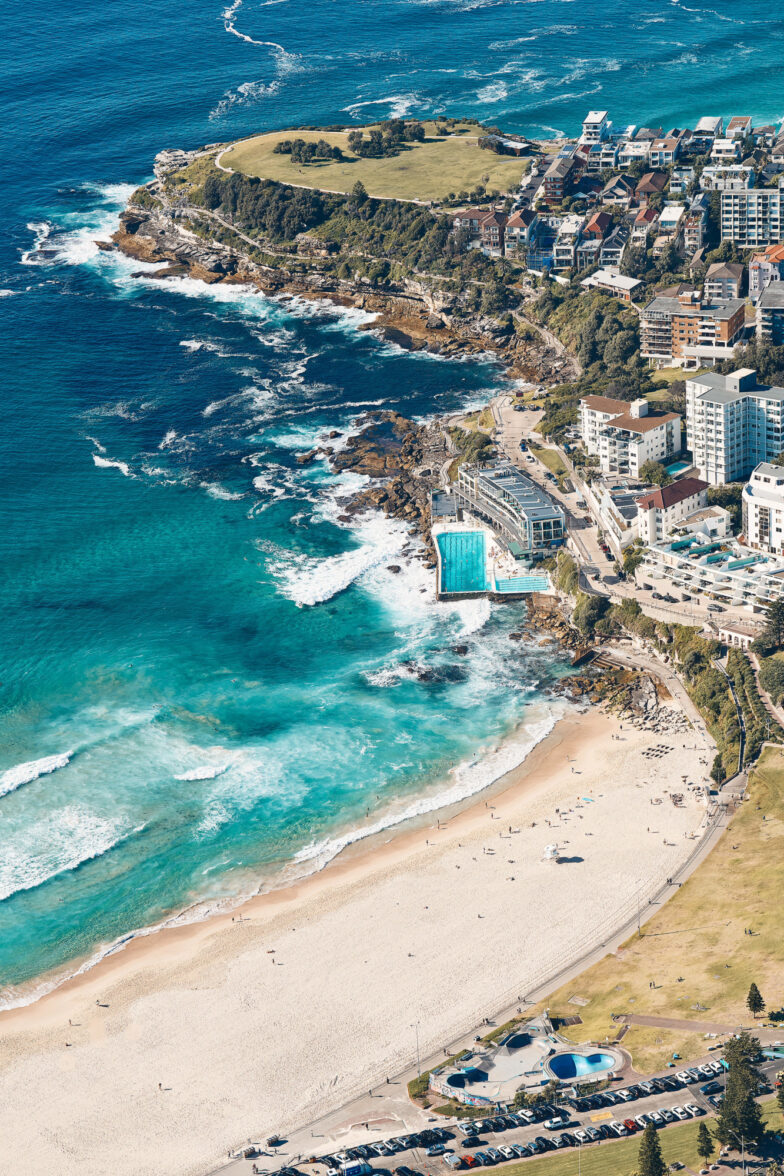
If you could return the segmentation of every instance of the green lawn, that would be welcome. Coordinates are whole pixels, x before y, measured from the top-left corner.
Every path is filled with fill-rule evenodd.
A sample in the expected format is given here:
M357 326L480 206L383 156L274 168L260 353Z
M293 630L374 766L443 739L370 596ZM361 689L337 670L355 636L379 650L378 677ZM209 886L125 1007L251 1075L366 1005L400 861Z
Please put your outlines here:
M248 174L282 182L347 193L360 180L370 195L394 197L404 200L439 200L450 194L472 189L481 183L502 193L515 189L530 163L526 160L498 155L478 147L476 127L462 134L435 135L433 124L425 124L428 135L425 142L406 145L397 156L377 159L358 158L347 149L348 131L281 131L260 135L237 143L224 151L220 159L222 165ZM296 137L314 141L321 138L341 147L345 156L344 160L312 163L307 165L293 164L289 155L274 154L273 148L280 139Z
M766 748L752 776L747 798L714 851L675 895L644 927L642 937L633 936L618 950L549 997L546 1003L554 1016L579 1015L583 1023L569 1028L569 1038L582 1042L614 1037L618 1027L611 1021L611 1013L634 1013L686 1020L714 1021L731 1025L752 1021L744 1003L751 981L756 982L770 1009L781 1008L783 995L781 980L784 969L784 808L784 751ZM676 1050L685 1060L704 1054L706 1042L700 1033L631 1026L622 1041L642 1073L665 1065ZM746 927L753 928L753 936L743 934Z
M553 473L557 476L568 473L567 468L557 451L544 447L539 448L529 443L529 448L533 455Z
M580 1156L574 1147L533 1160L502 1166L503 1176L578 1176L578 1167L581 1176L633 1176L637 1169L640 1136L582 1148ZM699 1119L668 1126L659 1133L663 1157L668 1164L679 1162L697 1171L703 1166L697 1152L697 1136ZM773 1128L780 1130L782 1117L774 1098L763 1103L765 1120Z

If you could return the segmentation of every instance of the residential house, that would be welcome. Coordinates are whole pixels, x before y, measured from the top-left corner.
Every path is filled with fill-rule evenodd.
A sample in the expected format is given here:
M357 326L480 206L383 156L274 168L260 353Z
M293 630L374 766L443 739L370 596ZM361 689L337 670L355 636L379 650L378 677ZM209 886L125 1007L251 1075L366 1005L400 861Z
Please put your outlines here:
M537 235L540 222L539 216L533 209L519 209L510 215L505 227L504 239L506 255L525 259Z
M581 240L581 235L583 224L583 218L576 214L571 214L563 218L558 229L556 238L553 248L553 268L557 270L572 268L576 265L576 252Z
M742 144L740 140L732 138L717 138L714 142L710 152L710 156L713 161L717 163L732 163L741 161L742 151Z
M657 225L658 238L654 248L654 254L660 253L669 245L678 245L682 236L683 222L686 215L685 206L680 204L666 204L660 213Z
M784 244L769 245L762 253L754 254L749 265L749 293L752 301L756 303L763 290L770 284L784 279Z
M631 302L634 291L643 284L640 280L622 274L614 267L600 269L580 282L582 286L588 288L597 288L605 291L627 302Z
M752 132L752 118L749 116L734 116L729 120L726 130L726 137L744 139L750 136Z
M624 143L619 146L617 161L618 166L622 168L638 163L648 164L651 147L651 140L645 139L635 139Z
M614 204L624 207L628 207L634 197L636 182L631 176L619 175L610 178L603 187L601 193L601 200L603 204Z
M700 185L703 191L742 191L755 186L755 173L753 167L740 163L724 166L720 165L704 167L700 177Z
M585 237L591 237L598 240L602 240L612 225L612 218L610 214L603 210L599 210L592 215L584 226L583 232Z
M708 483L694 477L686 477L637 498L637 528L639 537L647 546L668 537L672 532L686 517L707 506Z
M640 203L647 202L651 196L662 193L666 187L668 178L666 172L656 171L649 171L642 176L636 187L635 192L636 197Z
M696 170L692 167L680 167L673 170L670 176L669 191L670 196L685 196L688 188L694 179Z
M760 340L765 340L776 346L784 345L784 283L780 282L771 283L764 289L757 302L756 315L756 337Z
M704 153L710 150L715 139L723 136L723 120L717 117L707 116L701 118L694 129L692 140L692 148L699 153Z
M580 400L579 411L579 431L586 453L599 456L599 437L601 429L607 422L616 417L621 416L629 410L629 402L597 395L588 395ZM589 283L593 279L584 279L583 284Z
M456 212L452 218L452 224L455 231L465 230L469 232L472 238L479 238L480 234L479 229L480 222L487 215L488 209L471 208Z
M742 340L745 324L745 303L741 300L729 300L705 304L696 291L685 291L678 295L659 294L640 312L641 353L653 366L695 368L731 358L735 347Z
M703 294L706 301L711 301L725 299L737 299L741 297L744 277L744 266L739 263L724 263L718 262L710 265L706 273Z
M650 163L653 168L665 168L673 165L679 156L681 148L681 139L674 137L654 140L651 144L649 158Z
M648 237L654 229L658 220L659 213L649 205L638 211L634 217L631 234L631 245L635 247L646 248Z
M726 376L715 372L708 372L691 377L686 383L686 410L687 444L692 453L699 476L713 486L748 478L752 470L761 462L772 461L784 448L784 388L767 386L758 382L756 371L749 369L740 369Z
M774 145L777 135L775 126L769 124L753 128L751 137L756 148L769 149Z
M602 240L594 237L591 237L582 241L577 248L576 253L576 262L578 271L582 271L593 267L600 264L602 245Z
M762 462L755 467L742 491L742 535L747 546L779 555L784 554L784 467L766 462Z
M616 268L620 266L629 237L629 229L624 225L619 225L603 240L600 255L600 263L603 267Z
M612 141L593 144L588 150L586 158L586 171L591 174L598 174L607 169L615 169L618 165L618 146Z
M493 254L503 254L504 246L504 233L507 220L507 215L503 212L493 209L485 214L479 224L480 238L483 250Z
M755 248L780 243L784 240L784 189L780 180L778 189L753 189L746 191L726 191L721 194L721 239L733 241L741 248Z

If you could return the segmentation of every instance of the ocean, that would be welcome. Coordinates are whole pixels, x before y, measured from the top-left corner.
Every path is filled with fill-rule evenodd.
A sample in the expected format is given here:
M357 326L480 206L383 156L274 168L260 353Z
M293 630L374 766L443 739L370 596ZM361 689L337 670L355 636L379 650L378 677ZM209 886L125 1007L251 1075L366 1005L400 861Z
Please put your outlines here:
M706 113L780 119L783 18L770 0L750 4L611 0L601 6L563 0L235 0L230 6L92 2L75 7L39 3L7 12L7 46L0 69L5 132L0 249L1 416L0 647L0 995L5 1005L30 1000L56 977L195 903L225 901L322 865L346 843L479 790L522 757L553 725L563 706L549 688L564 668L547 648L509 640L525 610L476 600L455 606L434 603L433 586L402 526L373 515L342 523L340 501L360 480L295 461L329 429L347 430L360 413L383 405L419 419L480 404L506 384L492 359L459 362L403 352L359 328L369 316L322 305L269 299L245 287L208 288L190 280L153 281L140 264L101 250L132 187L150 176L154 153L298 123L360 122L388 115L466 114L533 136L574 133L588 107L608 108L617 121L677 125Z

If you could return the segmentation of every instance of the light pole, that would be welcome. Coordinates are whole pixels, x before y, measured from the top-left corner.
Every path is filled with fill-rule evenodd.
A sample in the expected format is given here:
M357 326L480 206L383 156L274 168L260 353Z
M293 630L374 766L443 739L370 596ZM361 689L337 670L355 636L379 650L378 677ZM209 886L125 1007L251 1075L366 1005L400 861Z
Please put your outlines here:
M746 1176L747 1171L745 1157L745 1138L742 1134L740 1137L734 1132L730 1130L730 1134L734 1136L736 1140L740 1139L742 1151L742 1170L743 1176Z
M416 1040L417 1068L418 1077L421 1076L420 1054L419 1041L419 1028L420 1022L418 1019L413 1026L415 1028Z

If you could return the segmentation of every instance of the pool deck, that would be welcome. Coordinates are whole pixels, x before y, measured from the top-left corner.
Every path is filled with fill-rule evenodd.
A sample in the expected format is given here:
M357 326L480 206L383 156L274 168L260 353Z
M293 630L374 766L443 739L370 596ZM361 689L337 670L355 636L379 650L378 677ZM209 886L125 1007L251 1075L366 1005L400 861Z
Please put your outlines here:
M485 523L474 520L469 516L458 522L452 521L435 523L431 530L436 552L437 564L436 574L437 598L444 601L475 598L486 596L498 601L520 600L533 593L553 593L553 588L547 571L524 568L511 554L499 538ZM485 585L483 589L474 588L459 591L442 589L445 577L442 560L443 554L438 539L442 534L481 533L485 536Z

